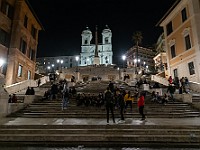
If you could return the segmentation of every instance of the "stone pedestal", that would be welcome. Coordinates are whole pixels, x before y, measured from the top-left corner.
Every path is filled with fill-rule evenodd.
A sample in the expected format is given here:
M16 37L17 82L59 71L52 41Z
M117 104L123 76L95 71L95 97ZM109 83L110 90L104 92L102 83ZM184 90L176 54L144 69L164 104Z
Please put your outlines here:
M8 113L8 104L9 94L5 91L4 86L5 82L5 78L1 76L0 79L0 116L6 116Z

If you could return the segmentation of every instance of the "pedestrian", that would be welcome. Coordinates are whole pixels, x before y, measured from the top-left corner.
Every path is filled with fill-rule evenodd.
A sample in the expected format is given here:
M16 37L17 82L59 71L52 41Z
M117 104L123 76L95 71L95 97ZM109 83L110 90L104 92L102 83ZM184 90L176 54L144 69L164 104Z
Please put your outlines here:
M124 97L120 91L118 91L120 90L116 91L116 97L119 105L120 111L120 121L119 119L118 123L124 123L125 122L124 115L124 108L125 106Z
M12 103L12 97L13 96L9 95L8 103Z
M167 93L169 93L171 98L173 102L175 101L173 95L175 91L175 87L173 87L170 83L167 89Z
M145 93L141 92L139 97L138 100L138 104L139 112L142 117L141 121L142 120L145 120L146 118L145 113L144 115L144 111L145 99L144 94Z
M66 89L63 94L62 105L62 110L67 109L67 105L69 100L69 91L66 87Z
M41 83L41 79L38 79L38 83L37 81L38 87L39 87Z
M17 99L16 94L13 94L12 99L12 103L17 103Z
M30 91L30 95L35 95L35 91L33 87L31 87Z
M108 86L109 86L110 91L113 93L114 91L114 85L112 81L110 81Z
M62 110L66 109L67 107L67 106L69 99L69 92L67 82L65 81L63 85L63 89L62 92L63 96L62 101Z
M29 86L28 87L26 91L25 95L31 95L31 90Z
M133 95L132 97L130 92L129 90L125 96L124 95L125 107L125 113L126 111L128 106L130 105L131 113L132 111L132 104L134 100Z
M115 123L114 112L113 113L114 109L113 111L114 107L114 103L113 94L110 90L108 86L107 89L105 92L105 101L106 105L107 117L107 124L109 124L109 112L111 111L113 122L114 123Z
M173 80L171 75L168 80L169 84L172 84Z

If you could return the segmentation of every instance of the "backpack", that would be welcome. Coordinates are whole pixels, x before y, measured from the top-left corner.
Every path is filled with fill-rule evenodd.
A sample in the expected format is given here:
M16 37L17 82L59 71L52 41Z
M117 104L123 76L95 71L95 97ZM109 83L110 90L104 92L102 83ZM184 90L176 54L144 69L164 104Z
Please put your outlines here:
M112 95L111 91L106 91L105 96L105 101L108 103L113 103L113 93Z

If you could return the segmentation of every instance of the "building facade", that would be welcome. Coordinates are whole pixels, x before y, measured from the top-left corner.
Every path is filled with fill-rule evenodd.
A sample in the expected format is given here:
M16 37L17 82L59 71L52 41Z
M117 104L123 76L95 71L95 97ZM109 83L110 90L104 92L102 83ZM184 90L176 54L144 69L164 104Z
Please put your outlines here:
M82 32L81 37L82 35L82 41L80 57L81 66L93 65L94 63L95 53L96 45L91 43L93 36L91 31L88 27ZM99 59L99 64L106 64L104 65L112 64L113 60L112 43L112 33L110 29L106 26L106 27L102 32L102 44L98 44L97 46Z
M150 69L150 70L154 68L154 63L153 59L155 55L155 53L152 49L141 47L138 46L138 49L137 46L132 46L134 47L132 47L127 51L125 55L126 55L127 64L127 68L133 68L137 66L139 69L143 69L147 70ZM138 58L137 55L137 50L138 52Z
M180 78L183 77L188 77L189 81L200 82L200 1L198 0L177 0L175 3L162 19L161 19L159 23L162 28L163 26L165 38L166 51L168 62L168 68L169 76L170 74L173 78L176 77Z
M80 56L59 56L55 57L41 57L36 59L37 65L37 69L39 72L40 73L46 73L55 72L57 70L61 70L65 68L71 68L76 67L80 65Z
M6 85L10 85L19 82L30 79L34 79L35 71L36 59L38 40L38 35L39 31L43 29L41 24L31 7L27 0L0 0L0 56L7 61L4 67L3 72L6 78Z
M153 59L155 64L155 70L159 73L156 75L160 75L160 76L165 78L166 77L168 76L167 67L167 59L165 44L164 33L162 33L159 37L156 44L156 55Z

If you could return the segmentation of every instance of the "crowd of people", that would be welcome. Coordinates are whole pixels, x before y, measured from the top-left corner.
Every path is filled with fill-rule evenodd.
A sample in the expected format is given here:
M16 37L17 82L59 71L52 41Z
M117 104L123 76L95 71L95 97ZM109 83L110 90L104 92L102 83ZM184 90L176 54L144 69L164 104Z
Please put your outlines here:
M87 93L89 94L81 93L77 94L76 98L77 106L92 107L94 107L101 108L102 106L105 107L107 116L107 124L109 124L109 115L111 112L113 123L115 123L114 111L119 111L120 113L120 120L117 122L120 123L124 123L125 121L124 117L124 113L126 113L130 108L130 112L132 112L133 106L135 105L135 101L138 100L139 113L141 114L142 120L145 120L145 116L143 112L144 106L144 96L145 96L144 92L139 93L138 90L132 91L130 91L118 88L119 87L115 87L113 82L110 82L108 86L104 92L99 92L99 94L98 95Z
M153 91L151 97L152 97L152 101L162 104L166 104L167 103L171 100L173 102L175 102L174 96L173 96L177 88L179 94L188 93L189 93L189 81L187 77L183 77L180 79L177 77L176 77L173 79L171 75L168 79L168 83L167 92L162 95L161 96L159 92L157 92Z

